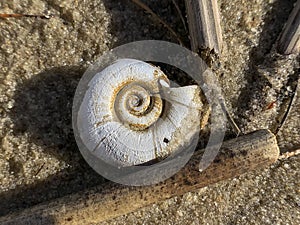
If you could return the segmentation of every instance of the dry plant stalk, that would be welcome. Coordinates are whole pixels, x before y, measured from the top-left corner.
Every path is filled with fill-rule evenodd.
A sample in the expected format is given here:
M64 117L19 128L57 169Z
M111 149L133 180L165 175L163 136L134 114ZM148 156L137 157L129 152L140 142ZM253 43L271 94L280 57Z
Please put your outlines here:
M112 183L103 186L99 186L87 191L64 197L49 203L40 205L27 209L20 213L13 214L0 219L0 224L50 224L92 224L111 219L115 217L129 213L146 206L173 197L171 196L182 195L187 192L196 190L200 188L220 181L226 179L235 177L251 170L264 168L273 163L279 158L279 150L275 136L269 130L262 130L224 142L220 151L217 157L211 165L203 172L199 172L199 163L202 155L201 151L197 151L187 165L171 178L154 186L132 187L124 186Z
M185 3L187 12L187 16L189 27L190 37L191 43L191 47L193 51L202 55L200 51L208 51L208 56L212 51L220 56L221 55L223 39L222 41L222 32L220 22L220 16L218 4L217 0L185 0ZM236 135L239 136L241 132L239 128L236 124L231 115L227 109L225 102L223 102L222 105L223 109L226 114L230 124L232 127Z
M185 0L186 8L187 12L187 16L189 27L192 51L199 53L199 50L210 49L208 50L213 50L220 55L222 48L222 34L220 22L220 15L217 0Z
M278 52L282 54L299 54L300 52L300 0L298 0L289 18L281 36L279 40L278 47Z

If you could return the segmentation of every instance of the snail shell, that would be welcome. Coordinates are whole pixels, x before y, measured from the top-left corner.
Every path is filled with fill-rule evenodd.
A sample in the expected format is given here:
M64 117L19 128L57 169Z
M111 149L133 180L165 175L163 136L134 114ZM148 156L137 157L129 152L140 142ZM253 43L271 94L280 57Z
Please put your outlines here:
M130 59L123 59L115 62L94 76L90 81L88 85L88 89L85 93L77 115L77 125L80 138L86 147L94 156L119 167L138 165L152 160L165 158L171 154L177 152L188 144L191 139L199 130L201 109L202 105L200 97L200 89L197 85L183 87L171 88L167 77L159 68L147 63L141 61Z

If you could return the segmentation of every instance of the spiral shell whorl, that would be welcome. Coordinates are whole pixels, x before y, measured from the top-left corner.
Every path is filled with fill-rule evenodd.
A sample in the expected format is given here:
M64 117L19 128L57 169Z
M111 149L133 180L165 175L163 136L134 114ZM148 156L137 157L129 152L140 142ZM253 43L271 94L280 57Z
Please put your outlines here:
M117 94L114 100L114 109L117 116L120 122L134 130L143 130L149 127L154 123L155 123L160 116L162 112L163 105L162 100L160 95L153 92L158 92L158 87L153 86L151 87L147 87L147 84L140 82L133 82L124 86Z
M176 88L170 88L168 79L164 73L158 68L147 63L141 61L130 59L123 59L116 62L95 75L89 82L81 104L78 111L77 120L78 132L83 143L88 151L98 158L108 163L119 166L129 166L141 164L159 158L163 158L176 151L190 141L200 128L200 113L201 103L199 89L197 86L191 86Z

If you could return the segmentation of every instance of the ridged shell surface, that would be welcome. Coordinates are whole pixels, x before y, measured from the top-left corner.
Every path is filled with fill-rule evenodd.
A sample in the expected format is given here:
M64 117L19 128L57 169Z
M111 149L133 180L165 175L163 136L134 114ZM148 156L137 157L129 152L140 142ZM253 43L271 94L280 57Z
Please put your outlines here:
M86 147L94 156L106 161L108 163L118 166L130 166L137 165L157 159L161 159L184 148L199 130L202 103L201 103L199 87L195 85L182 87L170 87L167 77L159 68L144 62L132 59L123 59L117 61L100 72L96 74L90 81L87 89L85 93L77 115L77 124L79 135L83 143Z

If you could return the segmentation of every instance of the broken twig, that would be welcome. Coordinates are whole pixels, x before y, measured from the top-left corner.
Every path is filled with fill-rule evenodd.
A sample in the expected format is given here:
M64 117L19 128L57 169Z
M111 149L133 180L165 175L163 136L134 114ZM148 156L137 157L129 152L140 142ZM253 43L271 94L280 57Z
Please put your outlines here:
M281 36L279 40L278 47L278 52L282 54L289 54L296 53L294 54L300 53L300 0L298 0L289 18Z
M222 48L222 34L221 30L219 9L218 7L217 0L185 0L186 6L188 23L189 27L190 35L192 50L195 52L199 53L199 51L207 49L213 50L220 55Z
M110 183L105 186L99 186L87 191L62 198L47 204L40 205L27 209L20 213L13 214L0 219L1 225L16 224L47 224L51 223L60 224L95 224L122 215L132 212L138 209L174 196L183 194L220 181L226 179L235 177L254 169L262 169L278 160L279 150L275 136L269 130L262 130L249 134L223 143L219 153L212 164L203 172L199 172L199 163L202 157L201 151L197 151L187 165L171 178L154 186L131 187Z

